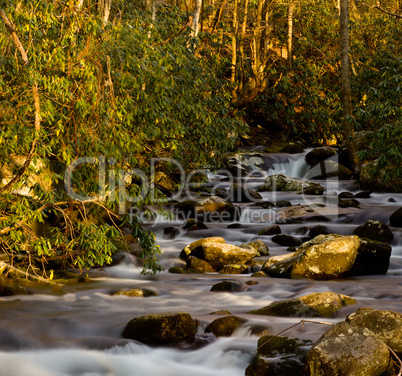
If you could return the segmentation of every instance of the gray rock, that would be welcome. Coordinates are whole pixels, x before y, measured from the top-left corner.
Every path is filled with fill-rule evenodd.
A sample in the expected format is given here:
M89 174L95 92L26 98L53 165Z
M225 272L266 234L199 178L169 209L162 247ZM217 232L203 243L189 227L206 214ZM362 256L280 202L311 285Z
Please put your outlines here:
M328 330L313 346L309 351L306 363L307 375L314 376L379 376L384 374L392 368L392 361L389 351L384 342L352 326L345 322L340 322Z

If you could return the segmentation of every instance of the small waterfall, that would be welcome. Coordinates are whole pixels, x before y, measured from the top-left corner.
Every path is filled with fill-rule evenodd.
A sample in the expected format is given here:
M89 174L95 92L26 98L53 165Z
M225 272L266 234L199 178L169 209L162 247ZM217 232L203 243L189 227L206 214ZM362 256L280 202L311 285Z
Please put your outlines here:
M309 171L310 167L305 161L305 154L290 155L287 155L289 161L283 162L274 163L272 168L268 169L268 175L271 175L280 173L285 175L289 177L298 178L303 178Z

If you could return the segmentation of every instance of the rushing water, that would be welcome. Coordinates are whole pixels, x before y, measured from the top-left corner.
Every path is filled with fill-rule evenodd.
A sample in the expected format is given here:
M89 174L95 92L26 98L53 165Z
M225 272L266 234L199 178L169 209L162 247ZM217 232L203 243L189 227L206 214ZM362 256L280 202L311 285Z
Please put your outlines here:
M357 300L357 305L345 307L326 322L337 322L359 307L365 306L402 312L402 229L391 228L394 236L390 268L386 276L364 276L332 281L320 281L265 278L252 278L248 275L193 274L189 275L171 274L166 271L150 278L140 275L140 269L127 259L119 265L107 268L108 277L98 278L92 282L67 286L60 292L41 287L33 288L35 295L0 297L0 376L144 376L148 375L167 376L233 376L242 375L252 359L260 333L276 333L299 321L299 319L250 315L248 311L265 306L274 301L303 295L313 292L332 291L348 295ZM121 334L127 322L137 316L149 313L186 311L198 320L200 334L207 324L217 317L208 314L221 308L250 320L230 338L221 338L198 350L185 351L168 348L152 348L137 342L123 339ZM271 241L271 236L257 236L258 231L268 226L275 217L275 210L253 208L248 204L241 204L243 211L241 228L229 229L222 223L208 224L209 229L187 233L182 231L175 240L162 239L161 230L167 223L158 223L153 228L158 235L158 241L164 251L161 261L165 268L183 263L178 258L180 250L189 243L202 237L223 236L228 243L239 244L262 238L269 247L271 255L283 254L287 250ZM325 222L330 232L348 235L359 225L370 219L378 219L386 223L391 213L402 205L402 195L373 193L369 199L359 199L361 207L339 221ZM292 193L263 193L264 200L275 201L282 199L290 200L294 204L327 200L343 190L358 192L358 187L349 181L328 181L324 197L305 197ZM306 167L302 155L287 156L288 162L279 161L268 173L279 172L298 177L306 176ZM210 293L211 286L224 279L235 279L246 282L252 279L259 282L238 293ZM310 324L293 328L286 335L315 340L326 330L324 326ZM149 288L157 292L158 296L146 298L134 298L111 295L118 290L131 287ZM303 238L300 227L316 225L320 222L309 222L305 224L281 224L282 232ZM262 182L256 178L249 183L256 186ZM258 210L267 216L252 216ZM180 225L179 220L168 225ZM215 176L214 183L220 180Z

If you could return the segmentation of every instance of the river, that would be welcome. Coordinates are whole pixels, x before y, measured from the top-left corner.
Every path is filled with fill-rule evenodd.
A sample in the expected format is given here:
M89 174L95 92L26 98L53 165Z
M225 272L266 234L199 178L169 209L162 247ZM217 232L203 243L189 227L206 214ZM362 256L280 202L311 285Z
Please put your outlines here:
M358 304L342 308L334 317L324 321L335 323L361 306L402 312L402 229L392 228L393 235L391 263L387 274L379 276L362 276L330 281L295 280L270 278L252 278L248 275L193 274L174 274L166 272L169 267L180 263L178 256L183 247L196 239L212 236L223 236L228 243L241 244L260 238L269 246L271 256L286 253L286 248L272 242L272 236L257 236L258 231L268 226L271 218L263 217L263 223L249 214L262 209L254 208L249 204L239 204L243 210L240 228L227 228L228 223L208 223L208 229L189 232L181 231L179 236L172 240L162 238L162 222L151 227L158 233L157 240L164 252L160 259L166 271L150 277L142 276L140 269L127 259L118 265L106 268L106 274L89 282L64 287L60 292L38 286L32 289L35 294L0 298L0 376L231 376L244 375L245 369L252 359L260 333L275 334L298 322L300 319L251 315L246 312L268 305L274 301L303 295L313 292L333 291L353 297ZM221 338L200 349L186 351L169 348L153 348L134 341L123 339L121 334L128 321L137 316L149 313L186 311L199 322L199 334L216 317L208 314L223 309L250 320L231 337ZM402 194L373 193L369 198L359 199L361 208L330 222L309 222L305 224L280 224L283 233L303 237L300 227L324 223L332 233L348 235L359 225L370 219L378 219L386 223L391 213L402 205ZM294 193L262 193L264 200L275 201L282 199L290 200L294 206L309 200L322 200L342 191L358 192L359 188L351 181L335 181L326 182L325 198L303 197ZM282 172L295 177L306 176L306 167L303 161L304 155L282 155L269 172ZM225 279L258 282L247 286L245 291L235 293L209 292L212 285ZM306 324L289 330L285 335L316 340L328 328L322 325ZM158 296L139 298L111 295L118 290L133 287L149 288L157 292ZM258 176L252 179L250 186L258 186L262 180ZM220 175L212 175L212 182L223 184ZM170 226L180 226L180 221L170 221Z

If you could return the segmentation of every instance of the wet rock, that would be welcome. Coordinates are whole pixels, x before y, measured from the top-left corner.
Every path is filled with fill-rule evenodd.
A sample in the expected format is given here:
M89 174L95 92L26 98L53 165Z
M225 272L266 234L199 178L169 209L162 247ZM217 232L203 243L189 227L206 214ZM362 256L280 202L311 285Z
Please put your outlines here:
M135 288L133 289L125 290L121 290L114 294L114 295L121 296L121 295L131 297L145 297L158 296L158 293L154 291L149 289Z
M370 190L364 190L366 191L362 191L355 194L355 197L358 198L370 198L371 194L374 191Z
M241 264L228 264L230 265L226 265L218 272L221 274L245 274L249 273L249 268L247 265Z
M253 314L288 317L332 317L341 307L357 303L354 299L344 295L332 292L324 292L320 293L314 293L299 297L274 302L267 306L256 310L250 311L249 313Z
M240 223L235 223L228 225L227 228L230 229L236 229L241 228L244 226Z
M257 251L254 249L248 249L239 247L235 245L222 243L204 243L191 251L190 255L199 258L208 262L214 269L219 270L228 264L243 264L250 260L258 255Z
M333 279L341 277L348 273L351 269L357 256L357 250L360 244L360 239L356 236L343 236L333 239L325 240L321 243L312 246L306 250L302 257L292 266L291 278L308 278L322 280Z
M210 291L215 292L239 292L243 291L247 288L246 287L243 283L235 281L230 281L227 280L220 282L212 286Z
M379 376L384 374L392 368L392 360L388 349L382 341L345 322L340 322L328 330L313 346L309 351L306 363L307 375L314 376L322 375L329 376L338 376L342 375L355 376L361 375L370 376Z
M128 323L125 328L123 334L124 338L137 340L143 343L153 345L161 345L172 344L181 340L194 340L197 328L196 323L188 313L183 312L179 313L173 313L151 314L135 318Z
M269 275L274 277L309 278L319 280L325 280L339 278L349 273L355 261L360 243L360 239L356 236L324 235L320 235L299 247L297 251L288 255L275 256L268 259L263 266L262 270Z
M311 166L314 166L319 163L327 159L336 155L337 155L337 153L336 149L326 146L322 146L324 147L319 147L314 149L308 153L305 157L305 162Z
M229 202L244 203L254 202L257 201L262 200L262 198L260 194L254 190L247 187L243 184L234 183L231 187L229 193Z
M272 241L282 246L289 246L287 247L296 246L300 246L303 242L299 239L290 235L284 234L278 234L274 236L273 235Z
M355 327L381 340L399 354L402 354L402 315L399 313L391 311L385 311L368 308L361 308L351 314L346 318L346 322Z
M204 221L218 221L223 222L236 220L236 218L240 216L240 211L233 206L233 204L217 196L213 196L194 200L188 200L175 204L175 213L178 217L187 219L191 217L197 219Z
M277 225L272 225L258 232L258 235L270 235L281 234L281 228Z
M354 199L339 199L338 202L338 207L343 208L349 208L351 207L360 208L360 204L358 200Z
M203 273L207 273L216 272L216 271L209 263L205 261L190 255L187 260L186 264L188 268L196 270L198 272Z
M264 277L268 277L268 276L265 272L261 271L258 271L254 273L250 276L253 277L257 277L259 278Z
M358 236L362 238L372 239L373 240L378 241L389 244L393 241L393 234L387 225L377 220L369 220L364 224L356 228L353 232L353 234Z
M231 336L235 330L236 330L243 324L248 321L240 317L231 315L231 316L220 317L212 322L206 327L205 332L207 333L212 332L216 337L227 336Z
M199 230L208 229L208 228L202 221L194 219L195 218L189 218L189 219L185 221L182 225L182 229L188 231L195 231Z
M390 224L391 226L401 228L402 226L402 207L401 207L391 214L390 219Z
M232 313L230 311L226 310L220 310L216 311L209 313L211 315L232 315Z
M303 146L298 143L289 142L287 145L282 148L279 152L281 153L296 154L303 153L304 151L304 150Z
M259 201L254 204L256 206L257 206L261 207L265 209L271 209L276 207L276 206L273 202L267 201Z
M344 166L334 161L322 161L324 162L319 162L316 166L309 171L308 175L310 179L316 179L320 180L324 179L337 178L341 180L349 180L353 177L353 172Z
M349 192L341 192L338 196L338 198L355 198L355 195L353 193Z
M329 233L329 231L327 227L323 225L316 225L310 229L309 234L310 238L314 238L319 235L328 235Z
M188 256L191 252L192 250L205 243L225 243L225 239L221 237L209 237L207 238L203 238L193 242L186 246L182 251L179 257L185 260L186 260Z
M177 274L184 274L195 273L195 270L194 270L180 266L173 266L168 269L169 274L170 273Z
M285 207L291 207L292 205L290 201L286 200L280 200L276 202L276 206L280 208Z
M165 227L163 230L163 238L166 239L174 239L180 234L180 230L179 229L175 227L169 226L170 227Z
M360 239L360 245L358 249L356 259L350 272L351 275L377 275L386 274L388 270L390 262L390 258L392 250L391 246L387 244L367 239Z
M247 243L247 245L251 246L257 251L259 256L268 256L269 254L269 249L267 245L260 239L258 239L251 242Z
M312 343L311 341L285 337L267 335L262 337L258 341L258 348L256 360L249 365L245 372L245 376L283 376L287 375L292 376L304 376L304 366L307 355Z
M282 174L278 174L274 175L271 175L267 177L263 185L258 191L296 191L301 192L305 194L320 195L323 193L324 189L320 184L300 179L288 177Z

